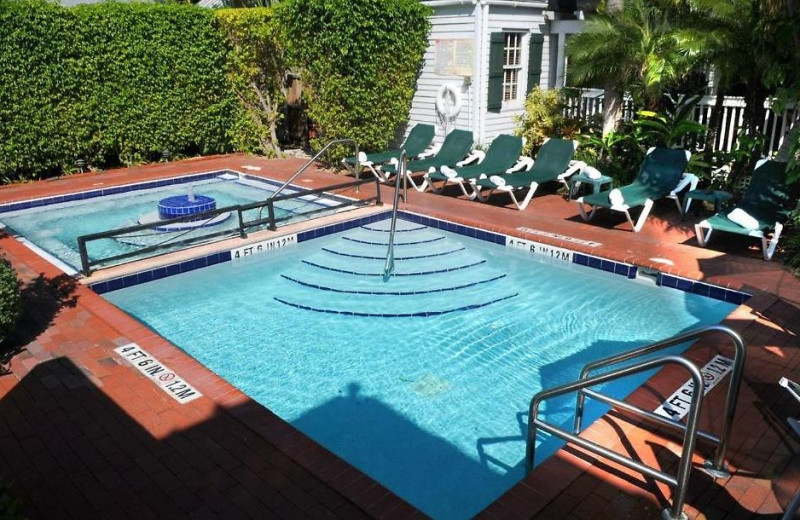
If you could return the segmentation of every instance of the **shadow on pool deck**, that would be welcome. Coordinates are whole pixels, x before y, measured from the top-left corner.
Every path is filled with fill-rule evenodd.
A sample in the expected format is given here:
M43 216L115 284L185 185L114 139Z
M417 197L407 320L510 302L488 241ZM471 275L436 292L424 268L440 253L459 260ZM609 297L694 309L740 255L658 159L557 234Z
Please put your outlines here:
M51 326L55 317L63 307L74 307L77 302L77 298L74 294L76 286L76 280L66 274L50 278L40 273L36 277L22 285L20 292L23 308L19 325L9 337L0 344L0 376L5 373L4 365L8 365L11 359L22 351L26 347L30 348L37 337Z
M0 400L0 479L13 481L23 503L23 513L30 518L201 518L305 518L311 516L342 518L367 518L361 510L327 487L225 411L219 409L209 418L191 427L157 438L142 427L88 378L68 358L57 358L37 365Z

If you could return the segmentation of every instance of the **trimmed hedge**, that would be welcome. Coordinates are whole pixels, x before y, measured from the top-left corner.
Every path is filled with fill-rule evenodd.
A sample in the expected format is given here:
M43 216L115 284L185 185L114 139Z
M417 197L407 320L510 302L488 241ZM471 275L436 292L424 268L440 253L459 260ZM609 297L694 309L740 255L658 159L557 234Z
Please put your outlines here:
M278 20L285 33L284 42L291 58L304 67L303 81L310 89L308 116L317 123L321 142L339 138L356 138L363 150L383 149L393 137L399 126L407 120L416 80L426 47L430 23L427 16L433 11L416 0L288 0L278 4L276 11Z
M295 65L303 69L310 117L318 123L322 140L354 136L365 150L384 148L407 118L415 82L427 43L429 9L415 0L287 0L276 9L210 10L189 5L111 2L66 8L41 0L0 0L0 183L40 178L73 170L81 158L91 166L100 168L160 159L164 149L173 156L216 153L238 150L276 155L275 125L283 102L284 47L292 51Z
M79 158L99 167L159 158L163 149L174 155L231 151L231 129L240 109L226 78L227 43L215 24L215 14L210 10L175 4L106 3L64 8L38 0L0 0L0 101L0 177L4 182L27 179L70 170Z
M20 291L20 284L12 267L6 260L0 258L0 344L13 331L22 312L22 303Z

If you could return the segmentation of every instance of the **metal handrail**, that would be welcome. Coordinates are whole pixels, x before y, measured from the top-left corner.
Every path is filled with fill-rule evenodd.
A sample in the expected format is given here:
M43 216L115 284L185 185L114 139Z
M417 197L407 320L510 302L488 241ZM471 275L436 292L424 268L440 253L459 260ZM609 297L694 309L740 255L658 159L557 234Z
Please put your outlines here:
M592 371L630 360L692 340L710 332L721 332L730 338L735 347L734 362L726 398L724 421L719 437L702 431L697 434L702 438L717 445L713 459L705 462L705 470L716 478L730 476L724 465L736 407L745 358L745 344L740 335L728 327L721 325L712 325L686 332L656 343L591 362L584 366L580 374L580 380L586 379ZM581 430L586 395L590 397L627 412L637 414L665 426L684 431L686 426L679 422L662 417L619 400L591 390L583 390L577 393L575 418L573 433L578 434Z
M701 370L692 362L682 356L668 355L641 362L539 392L532 398L529 410L529 417L526 452L526 474L532 470L535 456L536 435L537 427L546 432L564 439L585 449L664 483L674 488L674 496L672 508L662 511L662 518L666 520L677 520L685 518L682 511L686 496L686 488L692 466L691 461L697 434L697 423L703 398L703 391L696 391L692 393L683 445L678 472L673 476L615 452L598 444L544 422L538 418L539 406L544 400L585 389L592 386L645 371L668 364L678 364L689 372L696 389L701 388L703 383Z
M356 162L355 163L355 176L357 181L360 179L359 174L360 167L359 160L359 149L357 141L353 139L336 139L329 142L316 154L299 169L266 200L275 198L290 184L312 164L328 150L332 146L336 144L344 144L348 143L354 145Z
M246 239L248 229L267 223L269 229L273 231L277 229L277 223L283 220L288 220L293 217L275 218L274 206L275 202L312 195L324 192L356 187L372 182L376 183L376 196L363 199L355 199L341 203L339 208L375 200L376 205L381 205L380 182L376 179L365 179L309 190L304 190L263 201L219 208L200 213L163 220L153 223L136 225L79 236L77 241L81 263L81 272L86 276L90 276L93 266L106 262L138 257L143 254L177 246L191 244L201 240L236 234ZM238 224L236 228L226 228L225 230L207 233L200 237L194 237L178 241L179 235L161 243L97 260L89 259L87 243L91 241L115 237L119 235L152 229L157 227L199 219L210 218L225 212L237 212ZM246 221L242 212L267 206L269 211L269 217ZM326 211L331 208L326 207L306 212L308 216L318 212Z
M402 149L400 153L398 166L397 167L394 198L391 219L389 241L383 275L383 281L387 283L394 271L394 243L396 231L396 224L398 215L399 199L401 186L400 184L402 179L405 178L407 163L406 149Z

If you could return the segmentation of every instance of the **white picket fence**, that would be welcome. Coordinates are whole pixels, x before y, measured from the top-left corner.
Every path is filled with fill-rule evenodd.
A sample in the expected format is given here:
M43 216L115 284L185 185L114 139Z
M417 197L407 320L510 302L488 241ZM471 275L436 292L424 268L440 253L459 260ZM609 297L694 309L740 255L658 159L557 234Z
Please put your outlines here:
M777 151L780 147L793 122L800 122L800 103L790 104L780 114L773 111L769 100L765 100L766 115L762 127L762 131L766 137L766 151L771 154ZM735 148L736 138L743 123L744 110L746 103L742 97L724 97L721 127L715 142L715 150L723 150L729 152ZM573 117L586 118L596 114L602 114L604 93L601 89L582 89L580 97L571 98L565 111L566 115ZM716 100L715 96L704 96L695 108L695 121L704 124L708 124L713 106L715 106ZM630 99L626 98L623 105L623 117L627 120L631 120L635 113Z

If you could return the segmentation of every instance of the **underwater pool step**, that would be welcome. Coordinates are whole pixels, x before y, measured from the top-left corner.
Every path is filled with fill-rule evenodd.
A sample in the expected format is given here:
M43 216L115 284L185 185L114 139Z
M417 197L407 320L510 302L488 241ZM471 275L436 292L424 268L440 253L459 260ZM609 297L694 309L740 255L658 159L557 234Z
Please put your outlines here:
M335 255L350 258L368 260L385 260L386 254L380 255L372 254L361 252L352 252L344 250L323 247L322 251ZM446 250L439 252L428 252L428 253L404 256L394 255L395 261L412 260L427 259L451 255L456 253L465 251L467 248L462 246L454 249Z
M280 276L288 281L301 286L322 291L346 294L388 296L406 296L427 294L457 291L499 281L507 276L502 274L489 278L462 284L439 287L427 285L426 287L417 289L409 288L399 288L397 283L393 285L383 284L385 289L376 289L374 285L369 287L361 288L348 288L325 285L304 281L285 274Z
M427 276L439 274L443 274L472 268L486 264L486 260L481 259L470 263L445 266L420 270L405 270L397 268L392 276L398 277L415 276ZM335 273L358 276L383 277L383 270L381 264L369 271L367 266L349 267L336 267L315 262L308 260L301 260L302 264L312 267L329 271Z
M491 300L449 308L430 310L425 310L402 312L358 310L349 310L330 308L325 308L303 304L275 297L274 300L285 305L308 311L357 317L403 318L428 317L438 316L451 313L468 311L478 309L507 300L517 297L518 293L513 294L501 296Z
M438 242L447 242L449 238L438 230L428 229L411 232L398 233L395 238L395 246L410 246L423 245ZM387 247L390 233L379 231L370 231L362 228L358 228L348 232L342 236L342 240L365 245Z

